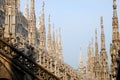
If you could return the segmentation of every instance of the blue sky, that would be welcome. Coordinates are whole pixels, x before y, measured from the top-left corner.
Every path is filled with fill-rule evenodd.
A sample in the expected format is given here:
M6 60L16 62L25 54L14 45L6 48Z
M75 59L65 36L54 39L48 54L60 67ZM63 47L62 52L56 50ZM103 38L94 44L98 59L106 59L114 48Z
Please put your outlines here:
M111 41L112 35L112 18L113 10L112 6L113 4L113 0L45 0L45 19L46 27L47 29L48 17L49 13L51 16L51 24L55 23L55 27L56 29L60 27L61 27L62 31L61 30L62 34L63 49L64 61L75 68L77 68L78 67L80 51L80 46L82 46L83 57L85 63L86 52L88 43L91 39L92 37L94 38L95 29L97 28L98 32L99 48L100 48L100 34L101 30L100 23L100 16L103 16L104 25L105 37L107 52L107 53L109 57L109 62L110 60L110 53L109 49ZM35 0L35 8L36 12L37 20L40 15L42 3L42 0ZM120 0L117 0L117 7L118 19L120 15ZM26 0L21 0L21 11L24 12L25 4ZM98 50L100 51L100 49ZM37 23L38 25L38 22Z

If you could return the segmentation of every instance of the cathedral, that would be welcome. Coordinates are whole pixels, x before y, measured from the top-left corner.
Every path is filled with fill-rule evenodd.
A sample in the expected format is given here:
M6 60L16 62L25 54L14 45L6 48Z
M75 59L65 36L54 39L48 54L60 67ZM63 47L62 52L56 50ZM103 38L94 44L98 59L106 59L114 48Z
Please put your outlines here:
M86 65L84 65L83 58L82 47L80 47L80 56L79 60L78 69L75 69L66 63L65 64L62 52L62 42L61 29L59 28L55 34L54 28L55 26L51 24L50 16L49 14L48 22L48 26L45 26L45 15L44 10L45 4L43 0L42 5L42 9L40 17L39 15L38 27L36 24L36 17L38 17L35 13L35 0L30 0L30 8L29 5L29 0L26 0L26 4L25 9L23 14L20 10L20 0L0 0L0 37L2 33L3 34L1 39L3 39L7 40L10 45L14 45L15 49L14 50L18 49L19 50L25 55L23 56L29 56L33 61L34 59L34 64L38 65L47 72L54 76L60 78L58 79L47 79L48 76L42 75L43 79L42 79L38 77L38 80L116 80L117 68L117 62L116 60L118 56L118 52L120 44L119 28L118 23L117 9L116 0L113 0L113 7L112 28L112 40L110 46L110 53L109 53L111 57L110 69L109 70L108 55L106 49L105 37L104 30L104 21L102 16L100 17L101 37L100 35L101 47L99 51L98 41L98 37L97 28L95 31L95 42L93 41L93 37L92 39L89 43L87 47ZM3 76L4 72L0 72L0 79L5 78L7 78L7 80L18 80L16 79L11 78L11 76ZM0 63L2 62L2 59L1 54L0 56ZM0 55L2 52L1 49L1 45L0 48ZM32 78L30 79L23 79L26 80L33 80ZM28 53L29 49L33 51ZM0 64L0 69L1 71L2 69L1 65ZM28 61L25 58L24 61ZM39 72L44 73L44 72L39 71ZM47 32L46 30L47 27Z

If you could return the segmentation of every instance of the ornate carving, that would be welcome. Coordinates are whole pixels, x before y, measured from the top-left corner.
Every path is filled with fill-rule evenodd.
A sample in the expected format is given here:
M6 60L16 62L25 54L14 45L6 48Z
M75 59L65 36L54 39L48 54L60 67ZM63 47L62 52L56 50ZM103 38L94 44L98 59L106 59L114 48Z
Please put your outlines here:
M15 48L12 46L11 46L7 43L1 40L0 39L0 43L2 46L1 46L2 50L0 50L0 52L4 55L5 55L10 58L11 58L12 62L19 66L20 68L29 73L34 77L38 78L39 79L48 80L48 78L51 78L53 80L60 80L58 78L51 73L46 70L42 67L40 66L28 57L25 55L23 54L25 53L23 53L16 48ZM6 54L5 50L6 51L5 49L6 47L10 49L10 52L7 54ZM15 55L12 54L13 52L14 54ZM2 45L7 45L5 46Z

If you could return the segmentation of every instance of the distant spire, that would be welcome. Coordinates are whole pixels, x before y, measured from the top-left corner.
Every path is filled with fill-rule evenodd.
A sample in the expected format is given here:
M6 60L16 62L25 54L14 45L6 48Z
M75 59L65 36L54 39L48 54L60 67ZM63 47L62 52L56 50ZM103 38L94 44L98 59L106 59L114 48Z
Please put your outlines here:
M103 17L101 15L101 51L102 49L106 50L105 45L105 39L104 30L103 21Z
M89 62L90 56L90 44L87 45L87 49L86 60L86 72L88 73L90 70L90 60Z
M55 35L54 32L55 34L54 29L54 25L53 23L53 27L52 36L52 40L55 41Z
M41 49L42 42L41 37L41 16L39 16L38 22L38 26L39 38L39 43L40 41L39 46L40 44L39 48Z
M59 46L58 37L59 37L58 34L58 30L56 30L56 36L55 39L56 37L55 41L56 49L57 56L58 54L59 55L59 49L58 44ZM59 56L58 56L58 57L59 57Z
M44 17L44 4L45 6L44 0L43 0L42 9L42 13L41 17L43 28L45 25L45 23L44 20L45 22Z
M83 59L82 56L83 58L82 54L82 50L80 46L80 62L84 63L83 62Z
M92 44L91 46L91 41L89 41L87 52L87 57L86 66L87 64L86 69L87 74L88 73L92 71L92 64L93 66L92 62L93 61L92 58L93 60L92 52L92 46L91 48Z
M44 15L44 7L45 5L44 0L43 0L42 5L42 9Z
M102 74L102 79L107 80L108 79L108 71L109 73L108 68L108 58L105 45L105 37L104 30L103 21L103 17L101 17L101 45L100 58L100 62L103 74L102 72L101 76ZM103 76L106 75L107 75L107 76Z
M26 0L26 3L25 10L24 14L27 20L29 20L29 11L28 0Z
M61 28L59 28L59 47L62 51L62 44L61 33ZM62 53L62 52L61 51L61 53Z
M113 15L115 17L117 17L117 12L116 8L117 10L116 0L113 0L113 12L114 10Z
M63 58L61 56L61 54L62 56L60 47L59 42L59 32L60 31L56 30L56 36L55 45L56 57L58 60L62 61Z
M97 33L97 28L95 31L95 56L99 55L98 54L98 44Z
M112 42L119 42L119 29L118 22L117 9L116 0L113 0L113 12L112 25Z
M49 14L48 21L48 27L50 27L50 18L51 16Z
M53 23L53 27L52 36L52 42L51 40L52 52L52 53L55 58L55 51L56 53L55 48L55 36L54 32L55 34L54 29L54 25Z
M60 60L62 60L63 62L64 58L63 60L62 49L62 43L61 32L61 28L59 28L59 32L58 41L59 53Z
M94 57L94 41L92 36L91 43L91 53L92 55L90 56Z
M89 43L87 46L87 51L86 60L88 60L89 56Z
M31 0L31 4L30 13L30 19L33 19L31 20L36 21L35 10L35 1L33 0Z
M92 45L90 40L89 45L89 58L93 57L92 56Z
M28 26L29 30L29 35L28 33L29 37L29 41L31 45L35 46L36 44L36 19L34 5L35 4L34 0L31 0L31 6L30 10L29 23L29 28Z
M49 14L48 23L48 29L47 42L47 49L50 54L51 48L51 27L50 20L50 16Z
M41 41L39 41L43 44L40 44L42 49L45 48L46 48L46 31L45 26L44 13L44 2L43 0L42 11L41 18L41 22L40 35L41 35L40 38Z
M84 67L83 60L82 56L83 58L81 46L80 48L80 58L79 61L80 59L79 64L78 72L79 70L79 75L82 75L84 72Z

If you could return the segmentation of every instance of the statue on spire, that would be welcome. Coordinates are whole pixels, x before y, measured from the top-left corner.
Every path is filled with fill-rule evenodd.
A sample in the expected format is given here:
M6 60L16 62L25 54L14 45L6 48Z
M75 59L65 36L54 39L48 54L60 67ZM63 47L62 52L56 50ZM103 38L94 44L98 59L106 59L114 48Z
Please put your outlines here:
M101 15L101 49L102 49L106 50L105 45L105 39L104 30L103 21L103 17Z

